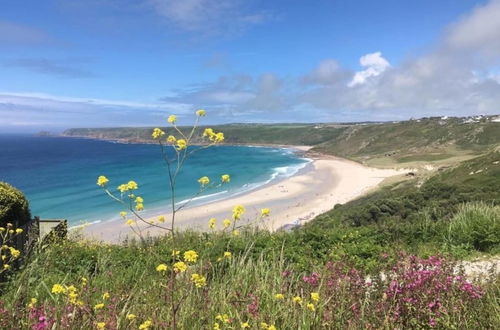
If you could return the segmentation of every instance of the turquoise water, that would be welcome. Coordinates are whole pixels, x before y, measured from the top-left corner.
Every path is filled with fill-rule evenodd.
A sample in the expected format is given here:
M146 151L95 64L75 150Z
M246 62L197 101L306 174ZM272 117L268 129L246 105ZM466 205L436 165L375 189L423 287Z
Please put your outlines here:
M142 196L145 201L146 214L154 214L169 209L169 184L165 166L161 159L160 149L157 145L137 144L124 144L84 139L27 136L21 135L0 135L0 181L6 181L24 192L29 199L32 214L45 218L66 218L73 226L82 222L106 221L115 218L121 209L120 205L109 198L96 184L96 180L99 175L106 175L110 181L109 187L113 188L130 180L135 180L139 185L138 195ZM193 202L198 204L228 197L260 186L268 182L294 174L307 163L306 159L300 158L289 149L240 146L218 146L196 152L185 164L180 174L177 190L177 200L181 201L189 198L199 190L198 178L207 175L213 180L219 180L221 174L231 174L231 182L218 189L211 189Z

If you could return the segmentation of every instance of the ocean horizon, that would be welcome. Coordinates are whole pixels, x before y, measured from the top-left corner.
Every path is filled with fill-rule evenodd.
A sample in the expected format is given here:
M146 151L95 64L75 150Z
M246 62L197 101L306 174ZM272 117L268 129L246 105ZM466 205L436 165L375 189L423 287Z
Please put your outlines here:
M43 219L55 218L68 219L70 227L86 223L94 223L116 219L123 209L121 205L111 199L96 184L96 180L99 175L106 175L110 181L109 188L114 191L119 184L134 180L140 185L136 193L145 199L144 216L151 216L170 210L169 183L165 164L162 159L159 146L152 144L126 144L108 141L78 138L4 134L0 136L0 153L3 159L0 163L0 181L5 181L19 189L27 196L33 216L39 216ZM230 174L231 182L218 188L208 190L188 204L193 206L231 197L257 188L271 182L291 176L308 164L309 160L301 157L293 149L277 147L243 146L221 145L198 151L189 158L180 172L175 202L180 203L190 198L199 191L198 179L203 176L207 176L214 182L219 181L222 174ZM170 149L170 155L175 154Z

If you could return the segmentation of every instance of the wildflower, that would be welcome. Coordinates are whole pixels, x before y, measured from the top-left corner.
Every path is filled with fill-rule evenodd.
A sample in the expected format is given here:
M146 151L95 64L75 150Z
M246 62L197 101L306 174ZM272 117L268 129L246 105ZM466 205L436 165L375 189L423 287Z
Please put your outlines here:
M171 124L175 124L177 119L176 115L170 115L167 120L167 122Z
M187 266L184 262L180 261L175 263L174 262L173 268L176 273L181 273L186 271L187 270Z
M21 253L20 251L12 247L9 247L10 252L11 256L15 259L19 257Z
M153 132L152 133L152 138L154 139L158 139L162 137L164 134L165 136L165 132L159 128L154 128Z
M159 272L163 272L167 271L168 268L166 264L160 264L156 267L156 271Z
M166 140L168 142L166 143L174 144L176 142L176 138L174 136L170 135L169 135Z
M203 137L209 137L209 138L215 134L212 128L206 128L203 133Z
M280 293L276 293L278 294L274 294L276 295L274 296L276 300L284 300L284 295Z
M206 176L204 176L199 179L198 180L199 183L203 186L204 186L208 184L209 184L210 181L208 177Z
M210 218L208 222L208 225L210 229L214 229L216 224L216 219L214 218Z
M292 297L294 298L292 299L294 303L296 303L300 305L302 304L302 298L299 296L294 296L296 297Z
M13 226L13 224L11 223L7 223L7 227L9 227L9 228Z
M88 278L83 277L81 278L82 286L85 286L86 285L88 280L86 279Z
M4 227L0 227L0 232L4 232L5 230L5 228Z
M213 329L216 330L220 330L220 326L219 323L215 322L214 325Z
M6 271L7 270L10 268L10 265L6 264L4 264L3 267Z
M94 307L95 310L98 310L104 308L105 304L104 306L104 303L98 303L100 304L96 304Z
M137 317L135 316L137 315L130 313L126 315L126 318L131 321L132 320L133 320Z
M189 250L184 253L184 259L186 262L190 262L195 263L197 260L198 256L197 252L193 250Z
M261 209L261 215L262 217L266 217L270 215L270 209L268 208L265 208Z
M159 216L157 220L159 221L157 222L164 223L165 221L165 217L163 216Z
M97 325L97 329L101 330L105 329L106 325L106 323L104 322L98 322Z
M142 203L138 203L137 205L136 203L136 209L137 211L141 211L144 210L144 205Z
M226 174L225 174L221 176L221 179L222 183L229 183L230 181L230 175Z
M121 193L125 193L124 192L128 191L128 185L126 184L122 184L118 186L117 188Z
M177 150L179 151L187 148L187 144L186 140L182 139L178 139L180 140L177 140Z
M196 111L196 115L200 117L202 117L206 115L206 111L202 109L200 109Z
M14 231L15 230L11 229L7 232L9 232L9 234L14 234Z
M241 324L241 328L243 329L250 328L250 326L248 322L244 322L242 323Z
M214 142L219 143L223 142L224 140L224 134L221 132L215 134Z
M140 330L145 330L149 329L152 325L152 321L148 320L146 320L146 321L142 323L139 327Z
M241 218L241 216L245 211L245 207L242 205L238 205L233 208L233 219L237 220Z
M224 228L228 228L231 224L231 221L228 219L224 219L223 222Z
M274 325L270 325L267 329L268 330L276 330L276 327Z
M314 312L315 311L315 307L314 304L310 303L308 303L307 306L308 309Z
M138 196L135 198L135 202L138 203L143 203L144 201L142 197Z
M175 257L180 255L180 251L178 250L172 250L172 256Z
M23 231L23 229L19 228L18 228L15 230L16 234L21 234Z
M37 300L36 298L31 298L29 305L28 303L28 308L34 308L35 304L36 306Z
M127 213L128 212L123 211L121 213L120 211L120 216L124 218L126 217Z
M127 225L131 226L136 222L134 220L130 219L128 219L126 223Z
M109 181L106 177L101 175L101 176L98 177L97 181L97 185L102 186L100 187L104 187Z
M66 287L65 289L62 285L58 284L54 284L52 288L51 292L55 294L61 294L66 293Z
M129 181L127 184L129 190L134 190L138 189L138 186L136 182L134 181Z
M235 230L232 232L233 236L240 236L240 231L239 230Z
M310 297L311 295L311 298L313 301L318 302L319 300L319 293L315 292L311 292Z
M228 251L227 251L225 252L224 253L224 258L231 258L232 257L232 253Z
M196 274L192 274L191 279L191 280L195 285L198 288L204 287L206 284L206 277L195 273Z
M265 322L262 322L260 323L261 329L268 329L269 325Z
M106 300L110 298L110 296L109 292L105 292L102 297L104 301L105 300Z
M226 314L220 315L222 314L218 314L216 317L216 320L226 323L230 323L230 319L228 315Z

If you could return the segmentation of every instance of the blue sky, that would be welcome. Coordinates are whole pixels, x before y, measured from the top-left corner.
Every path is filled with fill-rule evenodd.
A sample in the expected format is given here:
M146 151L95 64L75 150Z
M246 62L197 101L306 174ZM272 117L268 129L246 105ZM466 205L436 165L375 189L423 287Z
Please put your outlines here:
M204 107L208 112L207 122L305 122L379 120L393 120L432 115L465 115L500 112L500 1L446 0L435 1L425 0L359 1L355 0L303 1L211 0L135 0L56 0L34 1L2 0L0 4L0 126L3 131L61 130L69 127L159 125L169 113L177 113L183 123L189 124L194 110Z

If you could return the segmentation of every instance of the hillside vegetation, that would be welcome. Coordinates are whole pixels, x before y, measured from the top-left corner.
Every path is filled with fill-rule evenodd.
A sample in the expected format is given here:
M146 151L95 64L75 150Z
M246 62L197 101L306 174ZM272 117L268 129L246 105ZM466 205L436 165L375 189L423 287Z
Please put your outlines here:
M435 117L416 120L386 123L343 124L282 124L278 125L252 124L215 125L214 129L225 133L225 143L306 145L314 146L313 151L335 155L378 166L424 162L446 162L448 158L454 162L467 159L490 150L500 143L500 122L493 122L491 117L482 117L477 119L465 118L451 118L443 119ZM150 142L151 127L140 128L90 128L70 129L64 132L63 136L84 137L102 139L119 140L125 142ZM188 127L182 128L187 131ZM199 137L196 141L201 142Z

